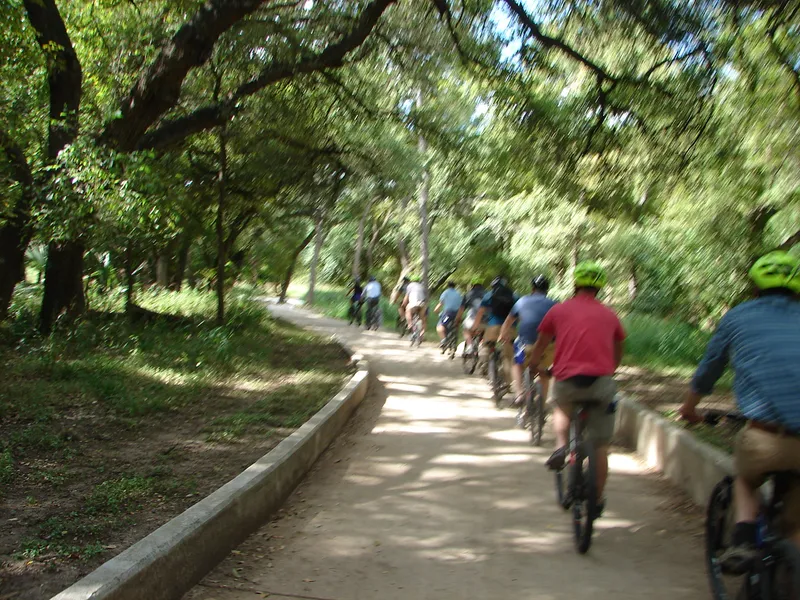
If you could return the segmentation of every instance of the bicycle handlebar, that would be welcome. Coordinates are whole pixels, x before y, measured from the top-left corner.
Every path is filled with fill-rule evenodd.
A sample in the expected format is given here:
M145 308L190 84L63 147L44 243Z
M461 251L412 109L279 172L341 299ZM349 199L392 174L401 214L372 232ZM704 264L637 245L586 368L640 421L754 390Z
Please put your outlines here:
M747 418L738 411L730 411L718 409L707 409L702 412L702 422L708 425L715 426L724 420L729 420L738 423L743 423L747 421Z

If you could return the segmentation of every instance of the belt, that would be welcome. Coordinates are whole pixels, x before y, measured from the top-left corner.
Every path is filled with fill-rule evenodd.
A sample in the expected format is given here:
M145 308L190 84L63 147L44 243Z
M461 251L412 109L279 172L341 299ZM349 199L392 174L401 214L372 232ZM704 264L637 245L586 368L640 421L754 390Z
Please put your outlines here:
M751 420L747 422L749 427L758 430L770 433L777 435L795 437L800 438L800 432L788 428L782 425L758 421Z

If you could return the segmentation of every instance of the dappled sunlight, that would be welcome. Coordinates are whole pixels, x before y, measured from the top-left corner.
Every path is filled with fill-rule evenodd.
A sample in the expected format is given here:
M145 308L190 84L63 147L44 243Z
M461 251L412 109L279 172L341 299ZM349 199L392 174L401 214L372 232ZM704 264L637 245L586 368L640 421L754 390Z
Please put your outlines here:
M631 453L623 454L612 452L609 455L609 468L612 473L623 473L633 475L644 473L647 469L640 459Z
M297 590L320 591L320 597L334 597L340 578L327 572L360 577L365 583L363 598L384 597L387 581L404 581L392 598L447 598L447 590L468 581L472 592L465 597L486 597L488 589L508 589L498 597L564 600L586 597L598 590L617 590L617 598L631 598L616 572L625 568L632 590L657 590L656 598L695 598L685 585L649 565L663 552L674 555L664 538L650 539L656 528L652 492L643 492L639 481L648 474L640 461L624 450L611 448L607 514L597 522L595 544L590 557L578 557L573 548L571 516L556 504L552 474L542 464L552 451L553 437L548 427L542 447L531 447L529 433L515 427L515 409L498 410L482 377L463 375L458 364L439 358L436 347L426 346L410 351L406 341L385 333L366 333L334 324L331 328L366 355L376 373L370 394L379 399L381 409L360 436L355 436L345 462L327 465L323 484L311 479L303 499L321 508L311 510L312 518L298 521L282 535L292 539L289 554L277 552L269 559L277 568L247 570L247 579L267 589L276 576L289 581L317 580ZM693 586L694 591L704 575L699 570ZM640 546L644 542L648 556L644 562ZM316 567L313 576L308 574L308 562ZM500 588L485 588L494 580Z

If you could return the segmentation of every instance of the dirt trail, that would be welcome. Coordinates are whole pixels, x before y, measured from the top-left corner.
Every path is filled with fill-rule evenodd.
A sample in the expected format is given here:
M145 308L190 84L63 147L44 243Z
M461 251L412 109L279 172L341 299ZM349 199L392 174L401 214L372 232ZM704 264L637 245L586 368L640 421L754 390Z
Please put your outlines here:
M322 332L337 334L371 359L377 378L357 415L274 520L254 534L184 598L192 600L227 600L264 597L339 600L372 599L469 599L476 598L556 600L695 600L706 597L699 511L687 508L680 493L643 468L633 455L620 451L612 456L606 515L598 522L594 545L586 557L574 553L568 516L555 503L551 476L542 465L550 451L529 446L526 433L515 429L512 410L496 411L483 380L461 374L460 365L442 358L433 346L410 350L407 342L388 332L363 332L295 308L270 307L277 315Z

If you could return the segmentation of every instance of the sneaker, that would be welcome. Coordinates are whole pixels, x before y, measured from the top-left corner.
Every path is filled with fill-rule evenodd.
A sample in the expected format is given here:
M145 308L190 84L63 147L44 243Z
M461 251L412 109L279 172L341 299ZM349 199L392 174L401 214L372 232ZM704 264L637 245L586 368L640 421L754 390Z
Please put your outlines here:
M551 470L557 471L563 469L566 462L567 452L567 447L566 446L559 448L555 451L552 454L547 460L545 464Z
M512 402L512 406L517 407L519 407L523 405L524 401L524 396L522 395L517 395Z
M606 498L604 497L597 502L596 507L595 519L599 518L603 515L606 505Z
M752 545L747 544L743 545L734 545L729 547L718 557L718 561L722 570L725 574L740 576L747 573L758 559L758 550Z

